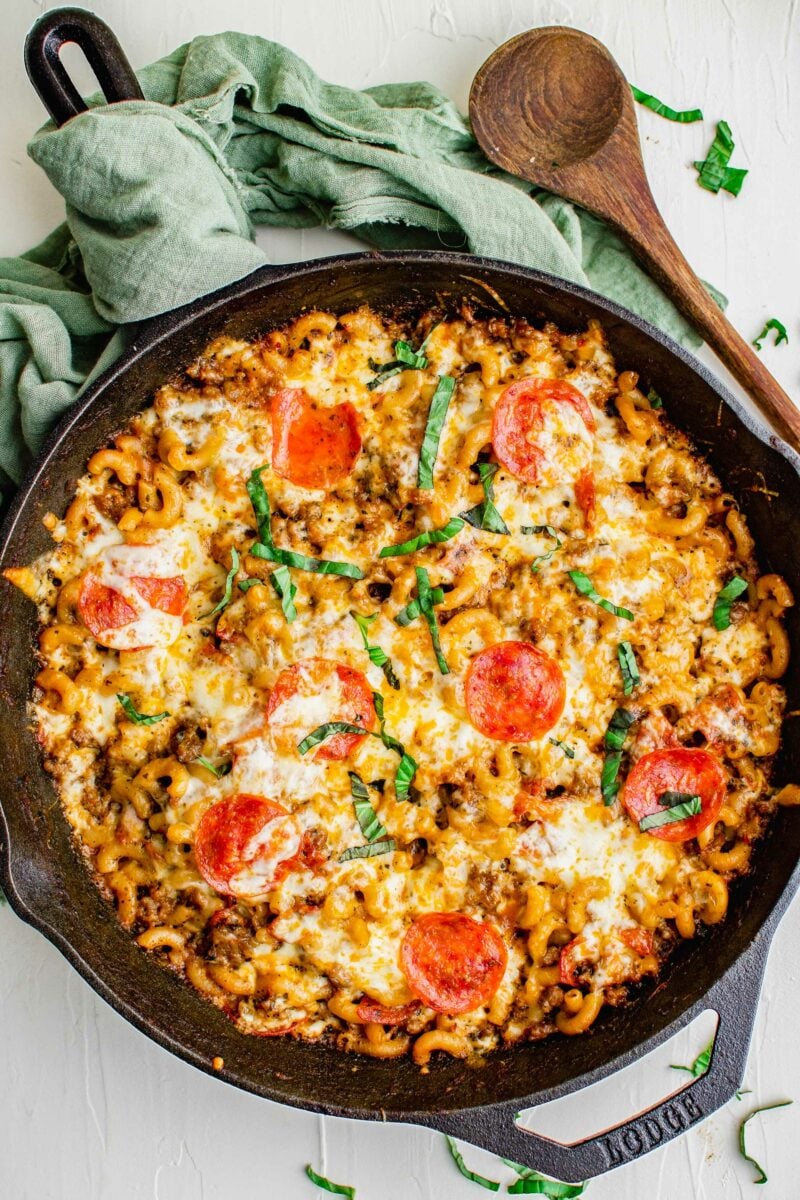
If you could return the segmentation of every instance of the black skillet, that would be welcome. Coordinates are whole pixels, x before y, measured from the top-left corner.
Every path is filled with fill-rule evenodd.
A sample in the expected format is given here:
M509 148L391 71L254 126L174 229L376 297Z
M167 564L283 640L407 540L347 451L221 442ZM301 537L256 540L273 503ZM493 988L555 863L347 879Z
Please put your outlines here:
M103 998L152 1039L208 1073L215 1055L225 1060L219 1077L245 1090L308 1110L367 1120L388 1120L430 1126L567 1181L586 1179L662 1145L727 1102L741 1084L769 942L799 883L800 822L792 809L780 809L753 857L753 872L733 886L728 920L679 945L662 983L644 990L632 1007L604 1010L591 1033L576 1038L556 1037L494 1053L480 1068L455 1060L436 1061L426 1076L409 1062L383 1062L282 1039L242 1036L222 1014L135 944L95 888L75 850L39 751L26 707L36 666L36 612L18 591L5 583L5 610L0 632L0 804L2 812L1 883L16 913L44 933ZM573 330L599 318L619 365L635 370L663 396L667 412L690 433L747 515L763 568L781 572L800 596L800 460L687 353L647 323L585 289L512 265L456 253L356 254L263 270L140 327L126 353L82 395L50 439L17 496L2 533L1 565L25 565L50 546L41 518L49 511L63 514L88 457L147 403L154 390L220 334L250 338L312 307L342 312L365 302L390 313L468 297L491 310L497 293L513 313ZM708 1008L719 1013L719 1028L709 1071L664 1101L616 1127L571 1146L521 1130L514 1121L519 1111L576 1091L639 1059ZM57 59L61 43L75 40L85 51L111 103L141 94L114 35L96 17L77 9L44 15L27 38L26 61L32 81L59 125L85 107ZM777 782L800 779L800 730L789 719L777 766ZM800 708L800 677L797 654L786 679L790 710ZM790 610L788 624L794 648L800 646L797 610Z

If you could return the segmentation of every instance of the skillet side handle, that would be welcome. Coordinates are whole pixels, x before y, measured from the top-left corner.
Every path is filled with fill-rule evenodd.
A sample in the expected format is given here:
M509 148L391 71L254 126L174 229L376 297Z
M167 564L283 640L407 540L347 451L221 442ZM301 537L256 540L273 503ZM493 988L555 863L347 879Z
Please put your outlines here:
M764 943L754 945L711 990L703 1003L690 1014L694 1016L708 1008L718 1012L719 1021L711 1061L707 1072L661 1102L618 1125L582 1141L567 1145L519 1127L514 1119L519 1105L505 1104L458 1113L441 1113L419 1118L419 1123L456 1137L566 1183L580 1183L640 1157L662 1146L726 1104L741 1087L766 959Z
M144 98L136 76L117 38L108 26L94 14L78 8L61 8L45 13L35 22L26 39L24 53L26 71L33 86L56 125L60 127L73 117L87 109L87 105L72 82L59 56L62 45L75 42L82 50L98 81L102 91L109 103Z

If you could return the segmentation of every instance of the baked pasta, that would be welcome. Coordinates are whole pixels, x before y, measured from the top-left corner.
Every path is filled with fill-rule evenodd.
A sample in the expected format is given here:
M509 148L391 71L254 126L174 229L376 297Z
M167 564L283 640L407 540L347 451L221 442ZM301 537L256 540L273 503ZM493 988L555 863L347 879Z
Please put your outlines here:
M747 525L733 498L630 370L618 373L596 323L577 335L515 319L482 319L466 307L402 322L365 308L342 315L312 311L252 342L219 338L89 461L66 514L46 517L55 545L38 561L5 572L39 607L41 664L31 705L47 768L95 880L141 947L185 978L247 1033L333 1040L338 1047L381 1058L482 1055L500 1044L587 1031L605 1005L620 1005L657 974L677 941L725 919L730 880L747 871L752 847L776 803L797 801L800 791L771 789L768 769L779 744L788 644L780 616L794 600L782 577L759 574Z

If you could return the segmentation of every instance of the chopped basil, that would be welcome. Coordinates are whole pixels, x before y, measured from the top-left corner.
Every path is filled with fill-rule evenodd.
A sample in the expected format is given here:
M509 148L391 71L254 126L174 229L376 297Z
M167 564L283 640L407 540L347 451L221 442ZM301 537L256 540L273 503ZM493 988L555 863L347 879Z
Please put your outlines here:
M536 556L531 564L531 568L532 572L537 573L541 565L551 560L556 551L562 548L563 543L555 529L550 525L534 525L532 526L521 526L521 532L526 535L535 534L545 534L555 540L555 546L543 554Z
M393 620L403 628L422 615L428 625L435 655L440 672L445 675L449 673L449 667L443 654L440 641L439 629L434 606L443 602L444 596L442 588L431 588L427 570L422 567L415 567L418 595L416 599L411 601Z
M256 516L260 542L272 546L271 513L269 498L261 478L262 472L267 469L266 465L253 470L246 484L246 489Z
M661 827L698 815L702 812L702 803L699 795L689 796L686 801L679 803L660 812L653 813L641 819L638 823L640 831L645 832L651 829Z
M386 732L383 699L380 693L372 692L375 710L380 722L380 730L376 732L359 725L346 722L327 722L315 729L298 744L298 752L302 755L329 738L337 734L356 734L362 736L371 736L380 740L386 748L394 751L400 755L400 761L395 779L395 790L398 799L407 799L410 784L418 768L418 764L398 740Z
M626 696L630 695L635 687L640 683L640 675L634 651L629 641L623 641L618 644L617 654L623 680L623 691Z
M688 803L701 798L695 794L672 790L666 790L657 797L658 803L663 807L669 807L684 803Z
M372 663L382 670L390 686L395 689L400 689L400 682L394 670L391 660L380 646L370 643L368 635L369 626L376 620L379 614L375 613L368 616L350 610L350 614L355 621L362 636L364 647Z
M198 756L195 762L211 772L218 778L220 778L228 774L232 768L232 761L227 761L217 766L204 756Z
M788 334L786 329L782 322L775 318L771 318L766 321L762 330L752 343L759 352L763 347L763 341L767 336L770 330L774 331L776 335L773 342L776 347L782 343L789 343Z
M431 400L419 458L418 475L418 485L420 489L431 490L434 485L433 474L441 435L450 401L457 381L451 376L444 375L439 377L437 385Z
M646 396L652 410L657 410L663 409L663 401L657 392L652 388L650 388Z
M395 791L397 799L408 799L410 785L418 768L418 764L398 740L386 732L383 695L373 691L373 701L380 726L379 733L373 736L379 737L385 747L396 752L400 755L400 761L395 776Z
M355 859L377 856L387 853L393 852L396 848L395 840L389 839L373 842L366 845L358 846L349 848L340 854L337 861L341 863Z
M264 580L258 577L251 577L239 582L238 587L245 593L255 586L264 584Z
M205 617L211 617L222 611L230 603L232 596L233 582L240 565L240 560L238 552L235 548L231 548L231 554L232 566L227 574L223 596L217 605L212 608L213 609L202 615Z
M256 557L286 566L320 574L329 574L358 579L364 578L364 573L354 564L314 558L289 550L279 548L274 545L271 528L271 511L269 498L260 475L267 467L263 466L254 470L248 480L246 488L257 519L259 541L250 547L250 553Z
M334 721L325 723L317 727L298 744L298 752L302 755L329 738L338 734L355 734L363 736L368 735L371 731L357 724L341 721Z
M605 733L603 741L606 752L601 775L601 792L605 806L610 806L615 800L620 788L618 777L624 743L629 729L636 719L633 714L622 708L617 708L613 714Z
M400 362L409 367L415 369L425 369L428 365L428 359L422 352L415 352L408 342L401 340L397 340L394 347L396 359Z
M370 368L377 373L375 377L367 383L367 388L372 391L379 386L387 379L407 369L416 369L421 370L427 368L429 359L421 352L428 339L426 338L419 352L415 352L408 342L399 340L394 343L394 349L395 359L383 364L379 364L372 359L368 360Z
M464 520L459 517L455 517L450 519L444 527L424 532L403 543L383 547L379 553L379 558L383 558L407 555L427 546L442 543L454 537L464 527Z
M622 708L617 708L612 716L604 736L604 744L606 748L618 750L622 749L629 729L636 719L632 713Z
M128 694L118 693L116 697L127 717L133 724L146 726L153 725L170 716L170 711L165 711L158 714L150 715L139 713L135 708Z
M752 1182L756 1184L763 1184L767 1182L767 1176L760 1164L746 1151L745 1132L746 1126L751 1119L758 1114L791 1105L794 1101L788 1100L778 1102L759 1107L751 1111L740 1124L738 1141L740 1151L745 1160L753 1166L759 1173L759 1177Z
M471 1181L488 1190L495 1191L499 1191L500 1187L499 1182L495 1182L472 1171L467 1167L463 1157L458 1148L454 1139L449 1135L445 1135L445 1139L449 1150L455 1164L462 1176Z
M735 575L719 592L714 604L712 618L715 629L722 632L729 627L731 622L731 609L733 601L746 591L748 586L747 581Z
M287 623L293 622L297 617L297 611L293 601L297 591L296 586L292 583L288 567L282 564L268 577L281 601L281 607Z
M703 119L703 112L698 108L687 110L675 110L659 100L654 96L643 91L631 84L631 89L634 99L639 103L668 120L681 123L694 123Z
M568 759L574 759L575 755L575 750L563 741L554 737L550 737L548 742L562 749L563 752Z
M292 551L260 543L253 543L249 552L256 557L298 569L323 575L334 575L356 579L364 579L364 572L355 564L333 560L317 559Z
M729 125L724 121L720 121L717 125L714 139L705 159L701 161L696 161L692 164L698 172L697 182L704 188L717 194L722 188L736 197L740 192L748 170L728 167L728 164L734 148L734 143Z
M347 1197L350 1200L355 1200L355 1188L351 1186L338 1184L334 1183L315 1172L310 1165L306 1165L305 1170L308 1177L315 1185L329 1192Z
M494 503L493 477L499 469L499 465L491 463L479 463L477 467L484 494L484 501L467 511L460 514L461 518L477 529L506 535L510 532Z
M687 1066L674 1064L670 1064L671 1069L687 1072L695 1078L705 1074L709 1066L714 1045L713 1039L704 1050L699 1053L691 1065Z
M389 839L388 832L380 821L370 801L367 787L356 772L348 772L351 785L351 792L356 817L362 832L368 842L373 842L383 839Z
M578 591L600 607L611 614L623 619L633 621L635 616L630 610L616 605L601 596L595 589L590 578L582 572L573 569L567 573Z

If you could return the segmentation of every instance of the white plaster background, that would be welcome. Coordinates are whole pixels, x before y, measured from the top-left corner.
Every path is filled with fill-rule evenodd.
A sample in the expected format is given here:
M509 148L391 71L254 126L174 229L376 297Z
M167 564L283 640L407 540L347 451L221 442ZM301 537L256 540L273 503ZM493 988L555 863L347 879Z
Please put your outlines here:
M414 78L430 78L464 107L473 73L496 45L530 26L559 23L582 27L608 44L629 79L678 107L703 106L706 124L682 127L641 112L644 153L654 192L670 227L698 272L728 293L731 318L748 339L774 314L788 325L791 345L763 351L766 363L795 397L800 376L800 246L796 232L799 187L800 12L794 0L294 0L94 0L93 9L114 27L135 66L153 60L196 34L235 28L285 42L330 80L359 87ZM306 1161L335 1180L356 1185L359 1200L460 1200L485 1194L457 1174L440 1136L406 1127L369 1125L304 1114L245 1095L177 1061L129 1026L100 1000L43 938L20 922L7 907L0 913L0 1195L4 1200L314 1200L315 1190L301 1172ZM589 1184L590 1200L771 1198L786 1200L796 1192L800 1105L770 1114L751 1128L751 1149L768 1167L769 1184L755 1192L750 1169L736 1153L736 1129L748 1103L800 1096L800 1043L796 1037L800 924L795 903L774 941L744 1084L753 1092L664 1149ZM25 154L25 142L42 120L42 110L23 73L22 46L27 27L49 4L2 0L0 143L0 254L14 254L37 242L61 217L61 200ZM708 1040L709 1019L611 1081L538 1112L532 1122L544 1132L576 1138L639 1109L676 1086L668 1062L689 1062ZM686 164L706 150L718 118L729 120L737 143L734 163L752 169L739 199L703 192ZM325 231L269 232L258 239L275 260L303 259L349 249L354 239ZM511 1174L487 1155L464 1148L470 1165L493 1178L511 1180Z

